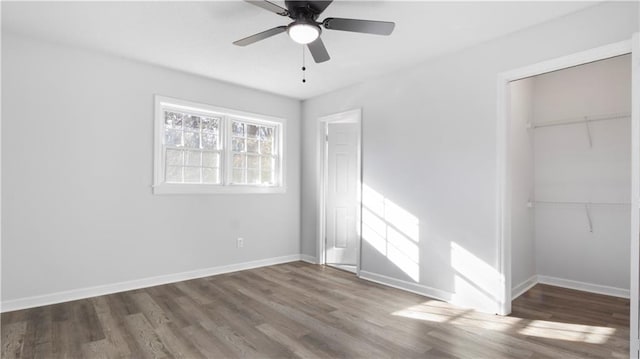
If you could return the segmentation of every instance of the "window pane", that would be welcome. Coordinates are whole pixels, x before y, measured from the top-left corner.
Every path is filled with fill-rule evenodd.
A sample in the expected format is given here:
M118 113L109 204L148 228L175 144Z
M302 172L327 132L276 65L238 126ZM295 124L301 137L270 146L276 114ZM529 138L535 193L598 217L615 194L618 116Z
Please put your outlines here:
M174 130L166 130L165 133L165 144L168 146L181 146L182 144L182 131Z
M252 139L248 139L246 142L247 148L247 152L252 153L257 153L259 152L258 145L258 140Z
M190 166L201 166L201 160L200 162L201 156L201 152L199 151L185 151L185 165Z
M269 184L273 184L272 173L271 171L262 171L261 173L262 175L261 180L262 184L269 185Z
M254 169L258 170L260 165L260 157L256 156L247 156L247 168L250 169Z
M187 183L199 183L200 181L200 168L185 167L184 170L184 182Z
M245 150L245 140L243 139L237 138L233 138L232 145L232 150L235 152L244 152Z
M219 167L219 154L217 153L207 152L203 152L202 155L202 163L203 167Z
M245 183L245 174L246 174L245 170L239 169L234 169L232 175L232 182L234 183L241 184Z
M248 170L247 173L247 183L250 184L260 184L260 172L257 170Z
M272 171L274 167L273 165L274 159L271 157L264 156L262 157L261 158L261 169L264 171Z
M172 166L173 165L181 166L183 164L183 160L182 156L183 150L167 149L166 152L166 165Z
M215 118L208 118L204 117L202 118L201 119L202 127L202 131L207 132L211 132L218 133L219 127L219 119Z
M232 131L234 136L244 137L245 133L245 124L243 123L234 121L232 125Z
M203 133L202 136L202 148L207 149L211 149L213 150L218 149L217 144L217 135L212 133Z
M273 143L270 141L266 142L261 142L260 145L260 152L263 154L272 154L273 152Z
M246 155L242 154L234 154L233 157L233 168L245 168L246 164Z
M261 140L270 141L274 140L273 139L273 129L274 128L270 127L261 126L259 132L259 136Z
M184 114L174 112L166 111L165 112L165 126L166 128L177 129L181 129L183 120L182 121L183 115Z
M258 130L259 126L250 124L246 124L245 126L246 126L247 137L250 138L254 138L258 137Z
M186 132L184 134L184 146L190 148L200 148L200 133Z
M203 181L204 183L213 184L218 184L220 183L219 174L219 170L216 168L203 168Z
M192 116L186 115L184 121L184 129L190 131L200 131L200 117L196 116Z
M172 166L168 166L166 169L166 182L171 182L178 183L182 182L182 167Z

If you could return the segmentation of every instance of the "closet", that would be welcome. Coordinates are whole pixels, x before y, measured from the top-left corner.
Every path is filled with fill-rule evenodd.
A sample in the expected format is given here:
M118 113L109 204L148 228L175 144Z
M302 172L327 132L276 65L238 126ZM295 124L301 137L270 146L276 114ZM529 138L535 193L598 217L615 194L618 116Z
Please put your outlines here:
M513 300L537 283L541 283L622 297L629 296L630 252L631 108L631 74L630 55L625 55L515 81L510 84L510 173L512 181L511 196L511 240L512 294Z

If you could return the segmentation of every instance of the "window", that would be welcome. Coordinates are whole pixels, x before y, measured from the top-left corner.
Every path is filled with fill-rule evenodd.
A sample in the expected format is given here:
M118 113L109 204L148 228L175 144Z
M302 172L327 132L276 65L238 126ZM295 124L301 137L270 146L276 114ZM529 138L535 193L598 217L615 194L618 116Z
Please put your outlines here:
M232 120L232 129L231 133L232 141L232 151L233 163L231 184L238 184L267 185L274 185L274 172L278 161L278 157L274 151L275 135L277 132L277 126L273 125L245 122L247 121Z
M195 103L166 97L156 96L155 182L153 187L156 194L173 193L271 193L284 192L284 169L283 148L284 120L267 116L252 114Z

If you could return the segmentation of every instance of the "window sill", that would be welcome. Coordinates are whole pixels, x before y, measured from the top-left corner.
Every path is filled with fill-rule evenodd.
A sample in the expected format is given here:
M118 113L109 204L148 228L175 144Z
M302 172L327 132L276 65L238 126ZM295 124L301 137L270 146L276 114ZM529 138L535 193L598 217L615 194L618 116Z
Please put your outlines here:
M184 195L199 194L273 194L286 193L286 188L282 186L272 187L237 185L218 185L196 184L177 184L164 183L152 186L153 194L157 195L186 194Z

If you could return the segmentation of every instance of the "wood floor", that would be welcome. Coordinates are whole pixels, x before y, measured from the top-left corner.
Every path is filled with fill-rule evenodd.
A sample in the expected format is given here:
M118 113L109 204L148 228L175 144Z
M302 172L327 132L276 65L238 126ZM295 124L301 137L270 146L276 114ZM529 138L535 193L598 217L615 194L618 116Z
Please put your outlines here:
M2 358L285 358L292 357L315 358L590 358L628 358L628 300L539 285L515 301L512 316L506 317L477 313L424 297L358 279L352 274L331 268L296 262L178 283L1 314Z

